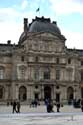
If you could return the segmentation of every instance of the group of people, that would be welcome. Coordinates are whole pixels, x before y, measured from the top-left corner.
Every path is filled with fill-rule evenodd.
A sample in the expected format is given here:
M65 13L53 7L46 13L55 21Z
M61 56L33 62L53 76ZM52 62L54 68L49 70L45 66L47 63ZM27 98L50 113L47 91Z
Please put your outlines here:
M47 99L46 98L45 103L47 110L48 113L54 112L53 108L54 106L53 107L53 102L51 100ZM59 101L57 102L56 103L57 112L60 112L60 102Z
M12 113L17 112L15 113L20 113L20 102L19 101L15 101L15 99L12 103L13 109Z
M53 107L54 107L53 102L49 99L45 99L45 103L47 112L49 113L54 112ZM16 113L14 112L19 113L20 113L20 107L21 109L20 101L18 101L14 100L11 105L12 105L13 108L12 113ZM56 105L57 112L60 112L60 102L58 101L57 100L55 105ZM38 101L36 100L31 103L31 104L33 107L37 107L38 103ZM81 99L80 102L80 106L82 113L83 111L83 99ZM9 103L8 102L8 104L9 104Z
M31 107L32 106L33 107L37 107L39 104L38 99L35 99L31 101L30 106Z

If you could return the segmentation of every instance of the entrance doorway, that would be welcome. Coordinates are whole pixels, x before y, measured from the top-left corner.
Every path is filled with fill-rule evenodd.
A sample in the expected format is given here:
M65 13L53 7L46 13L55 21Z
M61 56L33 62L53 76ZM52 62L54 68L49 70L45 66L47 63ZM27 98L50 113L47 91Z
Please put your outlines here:
M74 91L72 87L68 87L67 92L68 103L71 104L74 98Z
M19 88L19 100L22 101L26 101L27 97L27 91L26 87L22 86Z
M44 99L51 99L51 87L47 86L45 86L44 89Z

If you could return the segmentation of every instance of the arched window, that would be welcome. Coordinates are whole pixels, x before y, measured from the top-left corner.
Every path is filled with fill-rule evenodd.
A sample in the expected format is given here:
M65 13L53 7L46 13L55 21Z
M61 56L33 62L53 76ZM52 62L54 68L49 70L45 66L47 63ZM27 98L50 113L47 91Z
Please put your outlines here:
M27 98L27 90L25 86L21 86L19 89L19 97L20 101L25 101Z
M72 87L68 87L67 90L67 97L70 102L71 99L72 101L74 97L73 93L74 95L74 91Z
M51 87L49 86L45 86L44 89L44 99L51 99Z

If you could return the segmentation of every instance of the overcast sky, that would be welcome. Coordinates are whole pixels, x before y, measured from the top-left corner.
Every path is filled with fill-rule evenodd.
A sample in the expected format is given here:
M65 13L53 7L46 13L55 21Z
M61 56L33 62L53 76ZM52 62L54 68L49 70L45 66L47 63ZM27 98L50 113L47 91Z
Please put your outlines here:
M41 16L50 17L52 21L57 21L57 24L60 29L62 34L66 37L66 46L69 48L83 49L83 0L1 0L0 3L0 43L6 43L8 39L12 41L12 43L17 43L21 34L23 31L23 17L28 18L28 19L30 23L32 19L36 17L34 16ZM39 6L40 10L39 12L36 12L36 10Z

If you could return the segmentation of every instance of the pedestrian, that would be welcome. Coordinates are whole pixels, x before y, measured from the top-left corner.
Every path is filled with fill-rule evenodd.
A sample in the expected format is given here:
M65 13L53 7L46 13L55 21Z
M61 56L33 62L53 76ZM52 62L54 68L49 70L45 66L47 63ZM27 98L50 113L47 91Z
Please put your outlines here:
M17 101L17 113L20 113L20 109L21 105L20 106L20 101Z
M45 101L45 102L46 107L49 103L49 99L46 98Z
M17 112L16 109L16 101L14 100L12 104L13 108L13 113L16 112Z
M80 104L81 102L81 110L83 113L83 99L82 97Z
M53 104L50 100L47 106L47 112L49 113L54 112L53 109Z
M59 101L57 102L56 103L57 112L60 112L60 102Z

